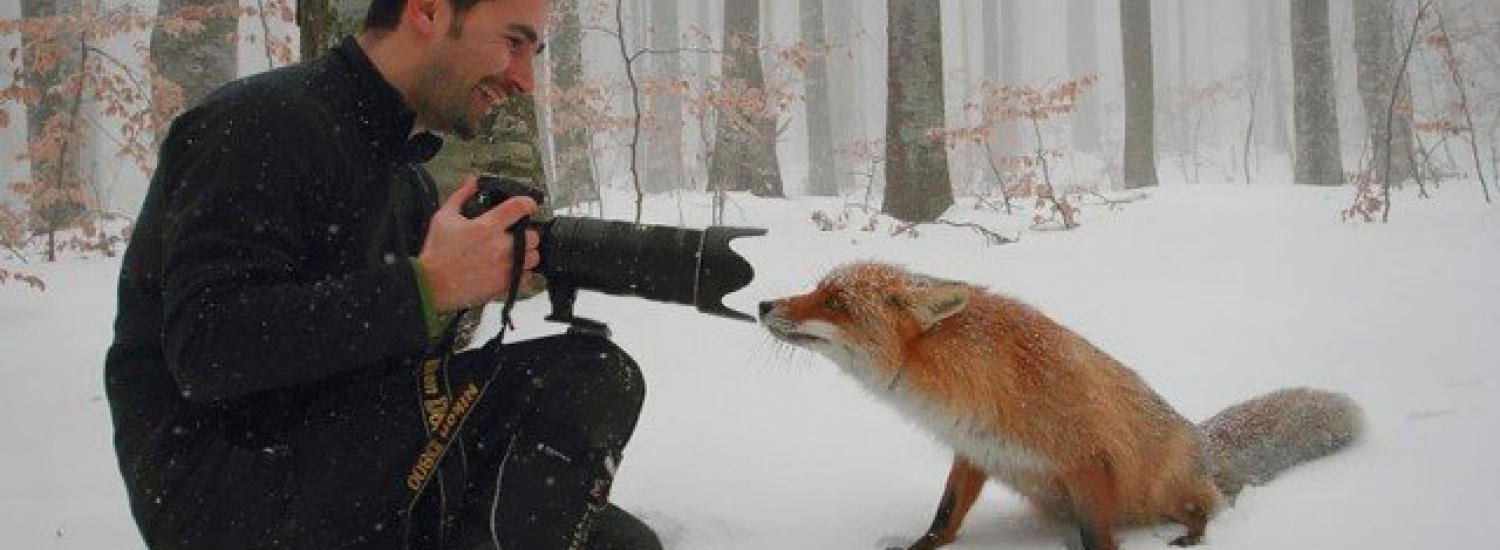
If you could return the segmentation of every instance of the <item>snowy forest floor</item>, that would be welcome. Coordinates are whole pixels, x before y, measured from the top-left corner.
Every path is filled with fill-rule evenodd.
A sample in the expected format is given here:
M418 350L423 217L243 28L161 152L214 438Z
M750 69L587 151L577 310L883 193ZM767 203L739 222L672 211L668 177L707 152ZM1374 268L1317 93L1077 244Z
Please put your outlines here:
M941 277L968 280L1031 302L1136 370L1186 417L1198 421L1232 403L1275 388L1306 385L1348 393L1366 408L1367 436L1344 453L1295 469L1270 485L1249 489L1210 525L1204 548L1410 549L1488 547L1488 524L1500 515L1500 477L1486 471L1500 459L1500 207L1485 205L1471 185L1449 184L1428 201L1402 191L1388 225L1340 221L1352 190L1286 186L1167 186L1123 207L1086 206L1076 231L1028 231L1030 216L973 211L968 199L949 214L1021 239L1015 244L991 245L969 228L922 226L917 237L892 235L888 219L872 232L859 230L870 214L850 209L850 228L823 233L808 220L814 210L837 215L842 205L825 199L766 200L735 196L727 224L769 228L769 236L735 242L758 270L754 284L729 298L730 305L749 312L759 300L805 291L828 269L853 259L887 259ZM616 501L642 515L673 549L800 550L884 548L919 535L932 517L949 461L948 453L816 356L778 345L755 325L705 316L686 307L584 293L577 312L612 323L616 340L642 364L650 389L640 426L616 484ZM111 335L118 259L68 259L51 265L5 258L0 267L40 274L49 284L44 293L16 283L0 286L0 394L7 412L0 420L5 451L0 458L0 548L140 549L115 466L100 365ZM1043 519L1004 489L990 485L952 549L1056 549L1071 536L1064 527ZM647 223L705 225L709 198L691 195L657 197L647 204ZM558 331L543 320L545 300L531 300L518 306L516 340ZM1125 531L1124 548L1165 548L1179 528L1163 526ZM627 216L628 199L611 197L610 217Z

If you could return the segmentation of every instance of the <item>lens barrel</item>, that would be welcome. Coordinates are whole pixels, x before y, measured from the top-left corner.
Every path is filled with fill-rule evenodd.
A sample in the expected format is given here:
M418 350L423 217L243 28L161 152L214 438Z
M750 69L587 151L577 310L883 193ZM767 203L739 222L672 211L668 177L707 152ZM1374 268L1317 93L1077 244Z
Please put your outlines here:
M736 237L763 235L765 230L756 228L712 227L702 230L573 217L559 216L546 224L541 245L542 264L537 268L552 285L561 284L615 295L636 296L651 300L695 306L701 312L753 322L753 317L727 308L720 302L724 296L748 284L754 277L753 267L729 248L729 242Z
M554 296L554 308L565 308L563 319L572 319L571 302L578 289L694 306L701 312L754 323L753 316L724 307L721 298L747 285L754 278L754 267L730 248L730 241L737 237L765 235L766 229L716 226L701 230L564 216L544 222L527 221L521 224L536 229L541 236L539 273L545 276ZM462 205L461 214L472 219L511 197L522 195L531 196L539 205L545 201L544 192L508 177L480 174L475 195Z

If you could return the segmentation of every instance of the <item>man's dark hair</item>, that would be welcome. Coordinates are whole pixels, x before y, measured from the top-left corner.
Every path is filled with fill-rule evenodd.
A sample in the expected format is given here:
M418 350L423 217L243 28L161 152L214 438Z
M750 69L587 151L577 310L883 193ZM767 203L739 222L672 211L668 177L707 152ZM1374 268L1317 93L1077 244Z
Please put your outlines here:
M395 28L399 22L401 13L408 0L371 0L364 23L364 28L371 30L390 30ZM474 5L484 0L445 0L453 9L455 14L462 14L466 12Z

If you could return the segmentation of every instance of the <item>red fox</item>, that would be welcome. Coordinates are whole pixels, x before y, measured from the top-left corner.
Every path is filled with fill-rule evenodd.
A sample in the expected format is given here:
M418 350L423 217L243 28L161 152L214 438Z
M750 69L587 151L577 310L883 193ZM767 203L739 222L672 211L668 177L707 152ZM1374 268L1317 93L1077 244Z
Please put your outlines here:
M1245 484L1261 484L1287 468L1348 446L1363 431L1360 408L1345 395L1303 388L1277 391L1230 408L1197 427L1187 421L1130 370L1080 336L1022 302L968 284L926 277L889 264L857 263L834 270L810 293L760 303L761 322L775 338L825 355L875 395L881 397L953 449L955 454L936 515L927 531L909 550L929 550L952 542L987 478L1006 484L1044 512L1078 528L1085 549L1116 549L1115 527L1169 521L1184 525L1187 532L1172 544L1189 546L1201 542L1209 518Z

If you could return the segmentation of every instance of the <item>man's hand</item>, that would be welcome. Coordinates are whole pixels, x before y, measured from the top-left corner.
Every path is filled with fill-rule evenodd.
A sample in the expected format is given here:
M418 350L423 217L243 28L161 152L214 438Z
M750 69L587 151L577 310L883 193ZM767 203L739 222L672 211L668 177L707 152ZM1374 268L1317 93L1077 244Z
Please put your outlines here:
M445 313L480 304L504 296L509 289L512 265L515 258L513 237L509 228L522 218L533 213L538 206L532 199L525 197L511 198L473 219L462 217L460 208L478 189L475 176L470 175L433 216L418 260L428 278L433 308ZM526 230L524 266L527 271L534 269L539 261L539 236L535 230Z

